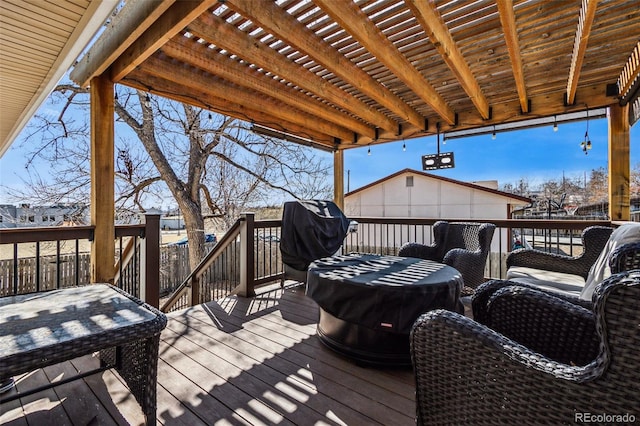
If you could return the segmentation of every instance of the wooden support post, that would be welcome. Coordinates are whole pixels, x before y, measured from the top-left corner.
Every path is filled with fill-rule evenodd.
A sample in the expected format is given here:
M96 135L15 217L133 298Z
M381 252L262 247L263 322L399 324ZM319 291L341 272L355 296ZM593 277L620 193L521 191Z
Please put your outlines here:
M200 298L200 277L194 274L191 278L190 287L191 302L190 306L195 306L201 303Z
M144 253L144 261L141 260L141 279L140 298L147 303L154 307L159 308L159 280L160 276L159 272L160 266L160 215L156 214L145 214L145 233L144 250L141 252Z
M241 213L240 241L240 283L237 295L244 297L251 297L255 296L255 289L254 285L255 275L255 257L254 253L255 243L255 217L254 213Z
M90 84L91 124L91 200L90 209L91 225L95 227L93 240L91 246L91 283L101 282L113 284L115 275L115 222L114 205L115 201L114 192L114 91L113 84L104 74L92 79Z
M612 221L626 221L630 220L630 130L628 114L628 105L622 106L615 104L610 107L608 153L608 179L609 201L609 216Z
M340 209L344 211L344 150L336 150L334 153L334 202Z

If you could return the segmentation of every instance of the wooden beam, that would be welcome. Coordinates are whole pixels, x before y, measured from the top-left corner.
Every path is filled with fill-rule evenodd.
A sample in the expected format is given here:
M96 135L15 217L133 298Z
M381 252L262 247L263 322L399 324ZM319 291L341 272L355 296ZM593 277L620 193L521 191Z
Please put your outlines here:
M191 1L181 0L172 5L164 14L155 21L151 27L146 31L121 55L118 58L111 67L111 77L112 81L117 82L120 80L132 70L150 56L170 39L177 34L200 15L208 10L218 0L205 0Z
M272 1L268 0L228 0L227 4L233 9L254 22L276 37L309 56L328 70L363 93L399 116L404 120L420 128L424 128L425 118L399 97L385 87L347 58L334 47Z
M505 40L509 54L515 82L519 98L521 109L523 113L529 113L529 108L527 94L524 76L522 60L520 50L513 5L513 0L497 0L497 5L503 30Z
M334 153L334 166L333 170L334 174L334 201L338 207L342 210L344 210L344 150L336 150Z
M328 105L322 103L299 91L284 84L279 85L272 79L252 68L213 50L191 38L179 37L167 43L162 49L165 54L213 74L233 83L264 94L308 113L313 114L323 119L349 129L354 132L371 138L375 137L375 129L361 121L347 115Z
M90 212L91 224L94 228L94 238L91 244L91 283L101 282L113 284L115 275L114 261L115 257L115 191L114 187L115 175L114 146L114 96L113 83L104 75L92 78L90 88L91 122L91 193Z
M353 133L347 129L283 104L265 96L261 96L255 92L236 86L204 73L196 68L190 67L177 62L173 63L159 59L156 54L145 61L142 68L149 73L174 82L178 75L184 81L182 85L210 94L219 98L232 100L240 104L250 106L259 103L262 108L271 111L272 115L297 124L303 127L315 129L320 132L342 139L353 138Z
M613 105L610 107L609 126L608 173L609 180L608 184L609 196L609 215L611 220L619 220L626 221L630 220L630 132L628 116L628 106Z
M453 73L479 112L482 118L486 120L490 118L489 104L463 55L457 46L446 25L437 10L434 2L420 0L418 1L409 1L406 3L409 8L414 14L417 20L425 31L429 39Z
M119 83L134 88L147 91L174 100L212 111L247 122L251 122L305 138L328 147L334 147L334 137L318 132L314 129L305 128L270 114L268 110L261 108L255 103L249 106L240 104L232 100L219 98L210 93L187 87L182 87L180 92L175 92L174 82L150 74L138 68Z
M318 6L343 28L367 50L389 69L396 77L400 79L419 97L430 106L450 125L455 124L455 113L427 80L380 30L354 2L348 1L322 0L314 0L314 3Z
M92 78L101 74L147 29L173 4L176 0L160 0L156 1L138 0L128 0L120 11L113 17L105 30L71 72L70 77L75 83L83 87L87 86Z
M629 102L630 98L633 94L630 92L633 86L640 84L640 41L638 41L622 71L617 81L618 84L619 94L622 99L622 104Z
M321 77L310 72L266 45L251 37L220 18L211 13L200 18L189 25L188 30L197 36L217 46L235 54L246 61L271 72L276 75L348 111L375 126L379 126L388 130L397 129L398 123L344 91L329 83Z
M575 96L580 75L582 65L588 42L589 37L597 6L597 0L582 0L582 6L580 13L575 39L572 57L566 92L567 104L573 104L575 101Z

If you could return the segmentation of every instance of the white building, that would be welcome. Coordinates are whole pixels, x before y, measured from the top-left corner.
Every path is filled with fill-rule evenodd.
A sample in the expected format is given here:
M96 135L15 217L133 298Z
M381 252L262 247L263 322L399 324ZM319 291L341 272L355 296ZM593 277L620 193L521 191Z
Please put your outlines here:
M22 204L18 206L10 205L6 204L0 205L0 228L33 227L52 226L75 225L84 225L89 223L89 205L69 203L71 204L61 204L46 206L32 206L28 204Z
M410 169L405 169L370 184L345 194L344 203L344 212L349 217L421 218L450 220L479 219L508 219L514 210L530 204L531 199L498 190L497 181L488 181L469 183ZM414 230L402 232L402 225L395 225L382 232L375 227L369 227L359 230L358 240L361 246L371 245L371 241L375 241L377 245L384 246L400 245L410 241L430 244L433 235ZM499 251L499 247L506 247L510 237L505 227L493 234L492 251Z
M451 219L509 219L514 210L530 204L531 199L498 190L497 181L488 181L469 183L410 169L405 169L345 194L344 202L344 212L349 217L397 217Z

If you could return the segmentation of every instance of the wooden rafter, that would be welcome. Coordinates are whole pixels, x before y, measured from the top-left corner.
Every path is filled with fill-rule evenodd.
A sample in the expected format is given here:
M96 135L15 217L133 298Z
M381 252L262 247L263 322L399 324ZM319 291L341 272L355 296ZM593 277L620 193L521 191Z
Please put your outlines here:
M248 106L255 105L258 99L262 107L270 111L276 117L295 123L304 128L313 129L339 139L348 140L353 137L353 132L343 127L303 112L293 107L277 102L273 99L236 85L231 85L197 69L180 63L173 64L169 61L154 55L146 60L142 68L151 74L170 80L175 80L177 73L184 79L184 85L223 99L232 99L239 104Z
M497 0L497 6L499 11L500 19L506 44L509 54L512 68L522 112L529 113L529 108L526 88L518 38L515 17L512 0Z
M259 25L272 34L300 51L304 52L317 62L336 75L405 120L420 129L424 128L425 118L417 112L401 99L344 56L336 49L280 7L270 0L229 0L228 3L231 8Z
M150 73L138 67L127 76L123 82L127 86L146 91L180 102L216 112L220 114L261 125L285 132L299 135L326 146L333 146L335 141L333 137L311 129L305 128L273 115L256 104L250 105L241 104L231 99L218 97L209 92L204 92L195 88L185 87L178 93L173 92L173 82L169 80Z
M169 42L161 50L168 55L181 61L205 70L224 79L264 94L306 112L349 129L354 132L371 138L375 138L375 129L368 125L310 97L302 94L298 91L284 84L279 87L273 84L273 79L264 75L256 70L217 52L192 38L182 37Z
M166 66L175 70L162 81L168 96L175 98L189 92L212 111L229 111L257 123L251 114L286 109L293 115L293 111L317 120L292 122L282 115L262 124L273 129L276 122L286 123L289 133L309 134L320 120L325 128L316 134L332 147L338 137L341 149L433 134L439 121L441 131L462 130L499 123L517 122L527 117L521 113L533 110L540 117L583 109L586 103L591 109L626 101L622 94L611 95L611 83L620 78L618 86L632 101L639 90L638 70L629 54L638 44L638 34L630 30L640 25L640 10L630 1L618 0L599 1L592 25L587 25L595 4L592 0L564 2L421 0L348 0L227 0L204 6L206 0L172 1L127 0L118 20L126 24L113 29L108 26L77 68L88 62L92 72L106 66L107 78L124 76L122 84L138 84L130 76L142 77L147 55L161 45L150 58L167 62ZM230 94L241 93L253 97L251 105L190 87L193 72ZM14 39L20 43L7 53L17 55L32 32L43 43L36 22L26 31L17 27ZM6 68L4 72L14 81L42 64L32 54L21 70ZM488 120L474 93L473 85L479 84L492 114ZM202 7L202 13L170 37L182 25L198 13L178 12L180 8ZM572 79L573 104L567 104L568 77ZM191 42L193 52L171 50ZM128 55L140 57L128 63ZM580 14L579 36L575 37ZM109 49L121 52L113 57ZM144 74L155 81L158 77Z
M409 87L425 102L429 105L450 125L455 124L455 113L427 80L409 61L356 4L350 1L314 0L316 4L381 62L397 77Z
M617 81L619 90L619 95L628 102L628 96L631 89L634 84L638 84L637 80L640 80L640 41L638 41L622 71Z
M76 65L69 77L83 87L87 86L91 78L100 75L148 28L173 4L176 0L163 0L161 1L129 1L125 3L122 9L111 21L104 35L98 39L91 49L92 54L84 56L80 62Z
M587 47L592 25L594 19L597 6L597 0L582 0L582 7L580 13L579 20L576 32L572 57L566 92L567 104L573 104L575 101L575 96L584 57Z
M464 57L457 46L446 25L443 21L436 8L435 3L426 1L410 1L406 4L413 12L417 20L425 31L430 40L454 74L484 120L490 119L489 104Z
M204 12L210 7L218 1L216 0L207 0L189 1L181 0L172 5L161 17L156 20L150 28L128 48L114 63L111 67L111 77L112 81L117 82L121 79L174 36L198 16Z
M325 79L312 73L276 51L244 33L222 19L212 14L208 14L193 22L188 28L190 32L206 41L235 54L248 62L265 69L295 85L305 89L348 111L352 111L364 120L375 126L390 130L396 130L398 125L395 121L344 91L333 85L327 83Z

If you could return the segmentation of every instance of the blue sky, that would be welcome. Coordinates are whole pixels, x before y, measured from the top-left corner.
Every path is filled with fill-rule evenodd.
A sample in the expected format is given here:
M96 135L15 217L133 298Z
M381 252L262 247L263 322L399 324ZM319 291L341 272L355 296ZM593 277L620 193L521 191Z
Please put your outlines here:
M552 126L502 133L498 133L495 141L488 135L447 140L445 145L441 140L441 152L454 151L456 168L429 172L434 174L464 181L497 180L499 184L515 183L520 179L526 179L532 187L550 179L560 179L563 174L570 179L588 177L592 169L607 167L607 119L591 119L589 123L589 135L594 147L586 156L578 145L584 136L586 121L561 124L557 132L553 132ZM436 136L406 140L406 152L402 148L403 141L371 146L371 155L367 155L367 147L346 150L345 155L345 181L349 177L349 181L345 183L345 191L352 190L406 168L422 170L421 155L437 153ZM18 140L0 160L0 186L21 187L20 177L26 177L26 155L18 147ZM631 131L631 167L640 162L640 125L636 125ZM8 202L5 193L0 191L0 203ZM332 155L322 153L330 160Z
M438 175L464 181L497 180L500 185L526 179L532 187L550 179L561 179L563 174L568 178L583 178L585 173L589 179L589 171L602 167L607 168L608 154L607 143L608 137L607 118L589 120L589 135L593 147L586 156L579 145L584 138L586 121L568 123L559 125L558 131L554 132L552 126L547 126L497 134L495 141L488 135L448 140L440 145L440 152L454 152L455 168L428 172ZM405 168L422 170L421 155L437 153L436 136L406 141L406 152L402 150L402 142L371 146L371 156L367 155L367 147L345 151L345 180L350 169L350 191ZM631 128L631 167L640 162L640 124Z

